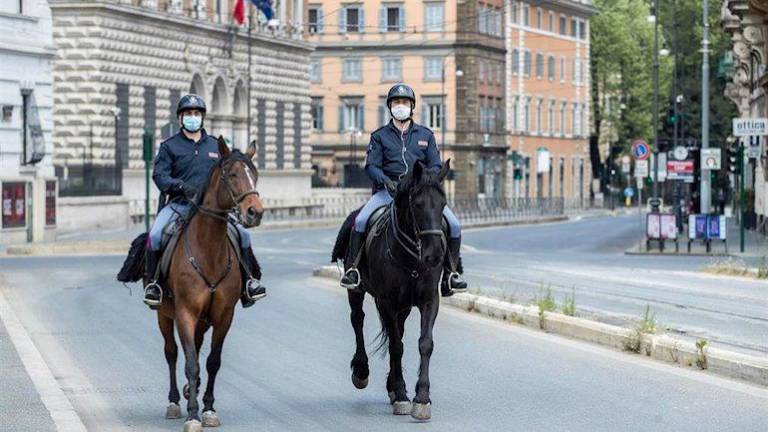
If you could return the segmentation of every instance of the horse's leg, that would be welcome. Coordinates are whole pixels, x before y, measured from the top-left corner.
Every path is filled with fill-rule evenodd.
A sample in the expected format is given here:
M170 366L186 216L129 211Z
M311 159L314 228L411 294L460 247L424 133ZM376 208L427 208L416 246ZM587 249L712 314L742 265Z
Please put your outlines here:
M397 317L393 316L386 310L386 306L381 306L379 311L389 343L390 370L387 379L387 387L390 401L393 406L393 414L398 415L408 415L411 411L411 404L408 398L406 386L403 376L401 363L403 354L402 332L398 327L399 316Z
M363 329L364 317L363 304L365 292L358 292L348 291L348 298L351 309L351 323L355 333L356 345L356 350L353 358L351 362L352 376L352 381L354 386L359 389L363 389L367 387L369 374L368 358L366 353Z
M206 390L203 399L203 426L208 427L219 427L221 423L214 409L214 390L216 377L221 365L221 355L224 341L232 322L234 312L234 308L227 308L221 315L220 319L214 322L211 346L211 351L207 359L207 365L208 378Z
M400 333L400 340L402 341L404 334L404 328L405 322L410 313L410 308L398 314L398 322ZM391 403L395 402L394 401L394 383L396 378L396 374L389 373L387 379L387 389L389 393Z
M429 420L431 416L430 383L429 378L429 369L430 361L434 346L433 337L433 330L439 308L439 300L435 298L430 301L419 305L421 320L421 334L419 340L420 363L419 372L419 377L416 386L416 394L414 398L413 410L411 414L414 419L421 420Z
M170 388L168 396L169 402L166 413L166 418L171 419L176 419L180 417L181 413L179 405L180 397L177 384L176 373L176 365L178 353L178 349L174 335L174 324L173 319L158 313L158 322L161 333L164 339L164 351L169 370L170 382Z
M176 322L178 331L185 357L185 372L189 394L187 405L188 414L184 428L185 432L198 431L202 429L199 414L199 406L197 398L198 392L198 379L200 370L197 351L195 344L195 340L197 324L197 315L177 305L177 311Z

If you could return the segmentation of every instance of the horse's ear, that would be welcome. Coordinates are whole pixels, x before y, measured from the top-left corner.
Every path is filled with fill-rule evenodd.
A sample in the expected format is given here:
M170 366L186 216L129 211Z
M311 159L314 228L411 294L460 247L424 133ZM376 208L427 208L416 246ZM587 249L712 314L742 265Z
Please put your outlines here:
M424 169L424 165L421 161L417 161L414 165L413 170L412 177L414 181L414 184L418 183L419 181L422 177Z
M245 154L249 160L253 159L256 153L256 141L254 140L252 141L251 141L247 149Z
M450 163L451 159L449 158L443 165L439 172L438 173L437 177L439 182L443 182L447 175L450 170Z
M221 158L225 158L229 156L230 154L230 150L224 138L220 135L218 139L219 155L220 153Z

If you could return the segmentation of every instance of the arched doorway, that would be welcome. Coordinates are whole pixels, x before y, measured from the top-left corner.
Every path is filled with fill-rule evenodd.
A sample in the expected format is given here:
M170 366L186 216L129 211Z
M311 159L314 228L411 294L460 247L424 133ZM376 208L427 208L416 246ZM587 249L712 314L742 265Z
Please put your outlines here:
M221 77L217 77L213 88L209 111L207 117L207 132L215 137L221 135L229 142L231 147L233 141L232 128L231 104L229 103L226 85Z
M232 125L233 148L237 148L244 151L247 147L248 144L247 139L247 103L247 93L244 85L242 81L238 81L235 89L233 101L233 116Z

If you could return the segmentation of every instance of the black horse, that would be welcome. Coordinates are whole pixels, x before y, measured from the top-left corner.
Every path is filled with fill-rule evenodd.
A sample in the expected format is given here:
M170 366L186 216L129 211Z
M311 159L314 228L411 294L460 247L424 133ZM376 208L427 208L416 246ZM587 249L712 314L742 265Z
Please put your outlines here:
M356 336L356 351L351 363L353 384L360 390L368 385L369 370L363 332L364 313L363 306L365 291L374 297L382 326L380 349L388 344L390 367L386 385L394 415L409 415L418 420L429 420L431 415L429 367L433 346L433 329L438 313L440 297L439 290L446 247L446 237L443 225L442 211L446 204L446 197L441 184L449 170L449 160L437 174L430 172L419 162L400 184L393 203L386 209L388 213L372 230L366 243L364 257L358 265L361 275L361 292L348 291L348 297L351 308L351 322ZM419 339L420 367L413 404L409 401L401 365L403 350L402 340L405 322L414 306L419 309L421 317L421 334ZM346 257L346 241L354 214L345 222L333 253L334 260ZM351 259L347 256L345 267L350 267Z

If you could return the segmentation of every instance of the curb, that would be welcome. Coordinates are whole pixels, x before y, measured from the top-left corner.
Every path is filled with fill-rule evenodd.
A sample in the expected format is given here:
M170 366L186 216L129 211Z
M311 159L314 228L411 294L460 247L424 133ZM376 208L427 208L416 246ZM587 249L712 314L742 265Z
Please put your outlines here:
M625 351L631 346L638 348L640 353L657 360L677 364L684 367L702 369L697 364L701 359L699 351L694 343L675 338L668 335L639 334L634 330L553 312L544 312L540 318L538 307L511 303L487 297L464 293L441 299L446 304L489 317L523 325L548 332ZM710 347L705 350L706 369L712 373L722 376L743 380L763 386L768 386L768 359ZM325 265L314 269L313 276L337 279L341 276L337 267Z

